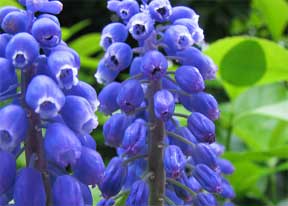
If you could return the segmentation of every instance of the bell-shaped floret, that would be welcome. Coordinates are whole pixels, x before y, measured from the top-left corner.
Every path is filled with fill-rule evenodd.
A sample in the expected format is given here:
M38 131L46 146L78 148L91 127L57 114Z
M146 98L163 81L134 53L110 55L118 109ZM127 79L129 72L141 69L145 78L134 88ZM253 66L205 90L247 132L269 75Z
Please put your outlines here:
M175 102L173 94L167 90L164 90L164 89L155 93L154 98L154 111L157 118L163 120L161 121L166 121L171 118L174 112L175 108Z
M14 195L15 206L45 206L46 204L46 195L44 186L41 173L37 170L33 168L25 168L20 171L20 173L18 177L17 177L14 189Z
M129 19L137 13L138 13L140 8L138 2L134 0L125 0L121 1L115 0L111 0L109 1L107 6L110 11L113 11L117 13L117 14L125 23L129 21Z
M1 166L0 169L0 194L2 194L6 192L8 192L9 188L11 188L13 185L15 180L16 174L16 160L14 156L10 153L5 151L0 151Z
M194 10L188 7L182 6L177 6L172 8L172 14L169 19L172 22L176 21L175 20L183 18L196 19L198 20L199 19L199 15L196 14Z
M132 17L127 25L130 33L135 40L142 41L148 38L152 32L154 28L154 20L150 17L149 13L138 13Z
M197 139L200 142L212 143L215 142L215 126L213 122L205 116L200 113L194 112L189 116L187 125L189 129L192 133Z
M129 206L146 206L148 205L149 193L149 188L148 184L144 181L143 180L139 180L135 182L133 184L129 195L126 201L126 205Z
M54 47L60 43L61 39L61 30L60 25L56 23L56 22L49 18L47 18L41 17L43 18L38 18L33 24L31 32L32 34L39 43L41 47L46 47L51 48L49 47Z
M48 126L46 131L44 143L44 146L46 154L48 160L53 162L57 164L62 167L65 167L69 165L74 165L81 155L81 149L82 147L80 142L73 132L66 126L63 124L57 123L53 123Z
M81 188L79 183L75 178L68 175L64 175L62 176L58 176L53 186L52 195L53 193L53 205L56 206L84 206L84 200L82 194Z
M127 68L130 64L132 60L133 55L131 47L127 44L122 42L115 42L117 43L113 43L107 50L104 57L104 66L109 69L115 71L121 71Z
M111 23L104 27L103 31L102 29L100 45L106 50L109 46L116 42L125 42L128 36L128 30L127 30L125 25L121 24L122 23L114 22L116 23Z
M198 193L193 200L193 205L198 206L217 206L218 204L216 199L214 195L210 193L200 192L202 193Z
M13 65L17 68L24 68L33 63L36 58L38 57L39 53L39 47L38 43L33 36L29 34L24 32L25 33L19 33L13 36L9 42L6 48L6 58L11 61Z
M169 0L154 0L149 3L149 11L152 18L159 22L162 22L167 21L172 13L172 8L170 3Z
M128 80L124 82L123 82L120 89L119 93L117 97L117 102L121 110L126 113L130 113L134 111L135 111L136 108L140 107L140 106L144 99L144 92L140 82L137 80Z
M197 164L204 164L208 166L212 169L216 171L218 168L217 162L217 158L214 152L210 146L206 144L202 143L200 143L193 147L191 155L194 163Z
M107 199L107 198L112 197L119 193L121 189L125 182L127 175L127 166L123 164L123 160L122 159L118 157L114 157L109 163L106 169L104 175L104 179L103 177L102 182L99 187L102 193L103 197Z
M34 12L40 12L45 13L58 14L62 11L63 7L62 3L60 1L56 0L57 1L43 0L26 0L25 4L27 9L28 10Z
M146 145L147 128L146 124L147 124L144 120L140 119L136 119L125 131L122 145L123 150L124 148L125 154L132 155L136 155L144 151L145 151Z
M6 106L0 110L0 150L3 150L11 152L16 148L18 147L21 142L25 138L28 127L28 118L27 120L26 112L21 107L16 105L11 104L7 106Z
M67 125L74 131L81 134L91 133L93 129L95 129L98 125L98 121L88 101L82 97L78 96L68 95L70 96L66 96L66 100L61 112L62 117Z
M63 106L65 102L65 97L62 91L61 91L53 80L47 76L43 75L36 75L29 84L27 90L25 98L26 102L35 112L39 114L41 118L46 119L52 118L56 116Z
M119 93L121 89L121 84L117 82L112 82L102 89L98 96L99 101L100 103L99 110L102 112L107 115L111 115L114 112L119 109L119 106L117 102L117 98Z
M170 145L165 149L164 158L164 165L166 172L167 176L173 178L177 178L180 176L184 169L185 165L187 161L185 156L182 151L178 146L174 145Z
M73 167L74 175L76 178L82 182L87 185L91 185L100 184L104 175L105 166L101 156L97 151L91 149L86 147L82 147L82 150L80 158L78 159L76 163Z
M131 118L130 118L125 114L119 113L111 116L105 123L103 127L103 133L106 146L107 145L115 148L120 146L123 140L125 129L129 126L131 122Z
M180 88L186 92L191 93L203 91L205 88L205 83L199 71L196 67L190 66L182 66L178 68L175 73L175 79Z
M30 15L25 11L14 11L10 12L4 17L2 22L1 27L5 32L10 34L14 34L22 32L28 32L33 19L31 15Z
M105 65L104 63L104 59L100 60L100 61L98 65L97 70L94 76L98 83L103 84L108 84L114 81L120 72L120 71L108 69Z

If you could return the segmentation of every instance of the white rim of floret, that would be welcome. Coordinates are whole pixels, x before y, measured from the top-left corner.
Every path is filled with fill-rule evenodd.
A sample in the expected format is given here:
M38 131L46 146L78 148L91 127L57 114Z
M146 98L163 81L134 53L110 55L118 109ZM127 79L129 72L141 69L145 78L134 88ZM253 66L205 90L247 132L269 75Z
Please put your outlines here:
M23 55L23 56L25 60L25 62L20 66L24 66L28 64L28 58L25 52L23 51L18 50L18 51L15 52L12 58L13 62L13 65L16 65L17 64L16 59L17 55Z
M37 107L35 110L35 112L39 114L41 109L41 105L45 102L49 102L55 105L56 111L60 111L61 107L61 106L56 100L55 102L55 98L47 96L40 98L37 103L38 106ZM57 112L52 116L56 116L58 112Z
M141 21L137 20L139 21L133 21L133 23L132 23L130 28L129 31L131 33L133 33L134 26L138 24L143 25L145 28L145 32L143 33L147 33L148 28L147 27L145 23L145 21ZM135 34L135 35L140 36L140 35Z
M13 147L13 146L15 143L16 138L13 138L11 134L12 132L10 128L1 128L0 126L0 130L5 130L3 131L9 132L7 133L11 136L9 137L12 137L10 142L5 144L1 141L0 144L1 142L0 146L0 150L2 148L4 150L9 150L7 151L12 152L14 148Z
M188 34L182 34L178 37L177 42L177 49L181 50L182 49L183 49L181 45L179 44L178 43L181 37L187 37L187 38L189 42L190 43L186 46L191 46L194 42L194 41L191 34L190 33Z
M99 84L106 84L106 83L102 77L100 72L98 72L98 69L94 76L96 80Z
M163 6L159 4L159 7L155 7L154 12L157 13L159 13L156 11L160 8L162 8L166 6L169 12L168 16L170 16L172 13L172 7L168 0L165 1L166 5Z
M70 89L74 86L78 84L79 81L77 77L78 73L78 68L72 66L68 64L64 65L59 69L59 71L56 75L57 81L59 85L60 88ZM64 86L60 80L61 71L66 69L70 69L72 70L73 78L73 84L71 86L67 87Z

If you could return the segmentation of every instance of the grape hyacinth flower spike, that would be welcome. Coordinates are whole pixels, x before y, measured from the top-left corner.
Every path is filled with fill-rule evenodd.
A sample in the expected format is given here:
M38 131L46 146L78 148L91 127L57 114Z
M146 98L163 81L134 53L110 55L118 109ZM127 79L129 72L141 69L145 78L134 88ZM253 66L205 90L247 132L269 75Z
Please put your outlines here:
M93 202L90 190L91 185L95 186L101 183L105 168L102 158L96 150L96 142L90 135L93 129L97 127L98 122L94 113L100 105L95 90L88 84L78 80L78 71L80 67L79 55L62 41L61 30L58 18L54 15L60 13L63 6L59 0L18 0L25 10L10 6L0 8L0 100L1 104L0 113L0 205L7 205L24 206L92 206ZM23 168L16 168L16 160L21 154L25 155L27 166ZM114 41L124 41L124 37Z
M215 143L216 138L214 121L219 118L219 111L217 102L213 96L205 92L205 81L215 78L217 67L209 57L203 54L200 48L204 39L203 31L198 23L199 16L193 9L182 6L172 7L169 0L159 0L143 1L131 0L108 0L107 5L108 9L116 13L121 21L108 24L103 30L100 44L105 52L100 62L94 78L105 85L99 95L100 111L111 116L104 125L103 133L106 145L117 149L117 157L113 158L104 173L104 179L100 186L103 198L98 205L113 205L116 200L124 194L128 194L126 205L132 206L147 205L151 206L178 205L216 205L231 201L234 196L233 189L223 175L233 174L234 168L230 162L220 157L224 149ZM118 75L127 69L130 76L122 82L117 81ZM178 113L175 109L179 106L186 108L186 113ZM185 125L179 123L179 118L184 118ZM136 45L132 43L131 38L135 40Z

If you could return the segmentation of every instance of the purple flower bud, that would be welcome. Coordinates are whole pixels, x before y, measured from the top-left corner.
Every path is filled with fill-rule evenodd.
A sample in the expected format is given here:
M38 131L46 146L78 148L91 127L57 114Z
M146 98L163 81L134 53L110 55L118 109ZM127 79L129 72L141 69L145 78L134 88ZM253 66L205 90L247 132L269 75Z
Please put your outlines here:
M221 172L227 175L228 175L232 174L235 170L235 169L231 162L225 159L218 158L217 160L217 164L219 165Z
M198 206L218 206L217 201L213 194L209 193L208 193L200 192L202 193L198 193L193 200L193 205Z
M189 129L199 142L203 142L212 143L215 141L215 126L213 122L205 116L200 113L195 112L191 114L188 119L188 127Z
M196 147L193 147L191 155L195 164L204 164L208 166L212 169L216 171L218 168L216 155L215 154L211 147L209 145L201 143L198 144L194 146Z
M142 180L137 180L139 181L134 182L134 184L133 184L129 195L126 201L126 205L129 206L146 206L148 205L149 191L149 187L147 183Z
M85 184L89 185L93 185L98 184L101 182L104 175L105 166L103 162L102 158L98 152L89 148L85 147L82 147L82 150L80 158L79 158L74 166L73 165L74 176L79 180Z
M32 0L26 0L26 2L25 4L27 8L27 10L31 11L35 13L36 12L49 13L54 14L58 14L62 11L63 7L62 3L60 1L56 0L50 1L52 0L36 0L38 1Z
M210 143L211 150L212 148L217 157L222 155L224 153L225 149L226 148L222 145L215 142L211 144Z
M142 152L143 150L144 152L147 147L146 142L147 130L146 123L145 121L141 119L136 119L125 131L124 136L122 144L122 148L126 149L125 150L125 153L131 155L136 155Z
M64 91L66 95L73 95L82 97L86 99L89 103L93 111L96 111L99 105L100 104L98 100L96 91L95 90L92 86L85 82L81 81L79 81L79 83L75 86L72 87L71 90L68 90Z
M130 64L132 60L133 56L132 50L130 46L128 44L121 42L115 42L117 43L113 43L107 50L104 57L104 66L109 69L115 71L121 71L127 68Z
M192 199L192 195L186 190L175 185L173 185L176 195L183 200L185 201L183 202L190 202ZM182 184L191 189L191 185L188 178L185 174L184 172L179 179L177 179L178 182Z
M1 166L0 169L0 194L7 192L8 192L9 188L11 188L14 183L16 175L16 160L14 156L10 153L5 151L0 151Z
M6 48L6 58L11 61L13 65L17 68L23 68L33 63L34 60L38 57L39 53L39 46L37 42L34 38L34 37L27 33L19 33L15 35L14 35L9 42Z
M192 176L190 177L189 178L189 188L193 191L198 193L199 192L202 190L202 187L198 181Z
M121 1L115 0L111 0L109 1L107 6L109 10L116 12L119 17L125 22L129 21L129 19L137 13L138 13L140 8L139 9L139 4L134 0L124 0L120 2Z
M185 155L190 156L191 156L193 148L192 146L181 141L175 138L171 137L170 138L170 144L176 145L181 148L181 149ZM196 138L194 136L187 127L178 127L175 131L175 133L181 136L185 139L191 142L196 144L197 142Z
M181 206L179 205L184 205L184 201L178 197L176 193L175 192L173 187L170 187L166 188L165 192L165 196L166 196L174 203L178 206L178 205ZM166 204L165 202L165 206L170 206L170 204Z
M4 95L16 93L16 88L13 90L8 89L16 85L17 85L18 82L16 73L10 62L6 59L0 57L0 80L1 78L0 85L0 94L4 94ZM10 92L7 91L9 90Z
M177 52L176 55L176 56L180 57L180 64L184 65L188 65L196 67L200 72L203 78L203 79L208 80L214 79L216 75L216 71L218 70L217 66L215 65L211 58L207 56L202 53L198 49L194 47L190 47L182 51Z
M112 197L119 193L122 187L125 182L127 175L127 166L123 165L123 161L122 159L118 157L114 157L109 163L105 171L103 180L99 187L102 193L103 197L107 199L107 198Z
M25 168L20 171L20 173L18 177L17 177L14 189L14 195L15 206L45 206L46 204L46 195L43 182L42 177L40 172L33 168Z
M235 198L235 193L233 188L227 180L223 178L222 181L222 190L220 194L223 198L231 199Z
M177 51L183 50L193 45L194 42L191 35L189 31L186 26L180 25L171 25L173 26L169 26L167 30L165 31L163 39L163 43L168 47L165 47L165 51L170 55L174 55Z
M146 53L145 54L143 57L142 64L142 71L146 77L150 79L151 80L158 80L162 78L166 73L168 67L168 63L165 57L161 52L154 50Z
M35 112L39 114L41 118L46 119L52 118L56 116L63 106L65 102L65 97L63 93L52 79L44 75L36 75L29 84L27 90L27 92L25 98L26 102Z
M117 99L117 97L121 88L121 84L117 82L112 82L102 89L98 96L99 101L100 103L99 110L105 114L107 115L111 115L114 112L119 109L119 106L116 99Z
M186 162L186 158L182 151L178 146L174 145L170 145L165 149L164 158L164 165L166 172L167 176L173 178L178 178L181 174L185 166Z
M96 150L96 142L92 136L88 134L84 134L86 135L78 135L78 138L82 145L83 146L84 146L93 150Z
M0 149L3 150L11 152L20 144L22 140L24 140L27 131L28 125L28 121L26 116L26 112L19 106L14 105L10 104L11 105L6 106L0 110Z
M185 18L193 19L196 18L198 19L199 17L195 12L195 11L188 7L182 6L177 6L172 8L172 14L169 19L172 23L173 22L178 19Z
M219 118L219 114L220 114L218 107L218 104L215 98L211 95L207 93L203 92L198 92L200 93L195 93L190 96L181 95L180 98L180 102L183 104L186 109L192 112L199 112L203 114L207 117L213 121Z
M38 19L42 18L46 18L50 19L56 23L56 24L60 26L60 24L59 20L55 15L44 13L45 14L41 14L37 17Z
M161 121L166 121L171 118L174 112L175 108L175 103L174 96L167 90L161 90L157 92L156 92L154 96L154 111L157 118L163 120Z
M125 42L128 36L128 30L127 30L125 25L115 22L117 23L111 23L104 27L103 31L102 29L100 45L106 50L109 46L116 42Z
M100 61L98 65L97 70L94 76L98 83L103 84L108 84L114 81L117 77L120 72L120 71L108 69L104 64L104 59L100 60Z
M62 206L66 205L73 206L84 206L84 201L80 185L76 179L68 175L58 176L53 186L53 191L52 189L53 195L53 202L55 206Z
M42 47L46 47L51 48L49 47L54 47L60 43L61 39L61 30L60 26L51 19L42 17L43 18L40 18L33 23L32 29L31 31L33 36L34 36L41 46Z
M203 30L199 27L198 22L198 18L191 19L189 18L181 18L183 19L178 19L173 23L176 25L181 25L186 26L189 31L191 35L193 40L198 43L204 40L204 35Z
M125 112L125 113L129 113L135 111L136 108L140 107L140 106L144 99L144 92L141 85L139 81L135 80L128 80L124 82L123 82L121 86L121 88L117 97L117 102L121 110Z
M79 157L80 159L81 153L81 147L82 147L80 142L73 132L66 126L63 124L57 123L53 123L48 126L46 131L44 143L44 146L47 157L47 159L56 163L62 167L66 167L69 164L74 165L76 162Z
M207 166L203 164L197 164L193 170L193 175L198 182L200 183L203 188L209 192L214 193L220 193L222 190L222 181L219 175L214 171Z
M149 11L152 18L159 22L162 22L167 21L172 13L172 8L170 3L169 0L154 0L149 3Z
M0 34L0 57L5 57L5 53L6 47L8 43L12 37L13 36L6 33L2 33L4 34Z
M79 69L77 61L75 58L74 54L67 50L56 50L49 55L48 61L48 65L50 70L54 77L57 81L60 87L61 88L70 89L74 86L78 84L79 81L77 77L78 73L78 69Z
M0 25L2 25L3 20L7 14L8 15L10 12L19 11L21 10L13 6L3 6L5 7L1 7L0 10Z
M111 116L105 123L103 127L103 133L105 141L105 144L112 147L119 147L121 144L123 139L124 133L126 129L129 125L131 123L131 119L127 116L124 114L119 114L119 113Z
M140 74L141 74L142 58L143 57L135 57L132 62L130 66L130 70L129 72L130 76L134 76Z
M153 21L148 13L138 13L132 17L127 25L130 33L135 40L142 41L148 38L149 36L152 32L154 28L154 21Z
M97 204L97 206L114 206L115 202L115 200L111 198L107 199L104 199L100 200Z
M2 22L1 27L5 32L10 34L14 34L22 32L28 32L30 25L32 22L32 17L25 11L14 11L10 12L4 17Z
M82 97L78 96L68 95L70 96L66 96L66 100L61 112L62 117L67 125L74 131L81 134L91 133L93 129L95 129L98 125L98 121L88 101Z
M175 77L176 81L180 88L186 92L191 93L203 91L205 88L205 83L198 69L192 66L182 66L178 68L175 73Z
M93 198L90 190L88 186L80 182L78 182L80 186L82 194L83 199L84 201L84 205L87 206L92 206L93 204Z

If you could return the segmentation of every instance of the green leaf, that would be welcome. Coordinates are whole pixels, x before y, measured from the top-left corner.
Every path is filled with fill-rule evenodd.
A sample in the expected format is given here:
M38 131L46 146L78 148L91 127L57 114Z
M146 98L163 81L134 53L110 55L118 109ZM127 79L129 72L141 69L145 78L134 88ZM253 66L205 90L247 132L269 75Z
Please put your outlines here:
M69 28L64 28L60 29L62 30L62 38L65 42L66 41L74 35L91 24L91 21L87 19L88 20L84 20L77 23L71 27Z
M288 68L285 61L288 59L288 51L272 41L251 37L241 37L231 37L222 39L210 45L210 47L204 52L213 59L219 68L218 78L223 84L230 97L234 99L240 94L247 90L252 85L261 85L288 79Z
M99 43L101 36L99 33L89 33L91 34L87 34L80 37L70 43L70 46L77 51L80 55L81 56L89 56L95 53L100 50L101 50Z
M253 0L252 7L253 8L257 10L260 14L261 17L265 22L272 35L275 40L279 40L281 37L287 24L288 20L288 3L284 0L272 0L274 1L268 0Z
M1 0L0 3L0 7L9 6L14 6L18 8L21 8L20 4L16 1L14 0Z
M94 205L100 201L101 199L101 192L98 187L94 187L93 189L92 187L90 188L92 195L94 204L92 205Z

